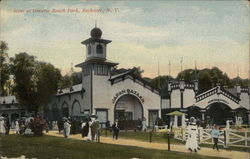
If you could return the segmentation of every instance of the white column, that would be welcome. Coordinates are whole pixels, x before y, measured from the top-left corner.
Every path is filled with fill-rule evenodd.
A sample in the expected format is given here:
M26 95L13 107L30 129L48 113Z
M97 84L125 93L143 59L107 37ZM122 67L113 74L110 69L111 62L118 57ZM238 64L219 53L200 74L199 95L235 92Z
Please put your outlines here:
M185 114L183 114L182 117L182 126L183 128L186 127L186 122L185 121L186 117L185 119Z
M174 123L173 127L178 127L178 116L175 115L174 118Z
M206 120L205 119L205 115L203 111L202 113L202 121Z

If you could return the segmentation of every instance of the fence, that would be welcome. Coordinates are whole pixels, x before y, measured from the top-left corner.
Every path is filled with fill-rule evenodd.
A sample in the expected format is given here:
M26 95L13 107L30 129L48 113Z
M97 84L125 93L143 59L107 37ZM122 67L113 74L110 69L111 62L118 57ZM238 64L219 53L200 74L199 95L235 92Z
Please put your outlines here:
M226 129L224 130L220 130L220 136L218 142L219 145L223 145L225 147L233 146L246 147L250 147L250 131L244 130L243 131L237 130ZM198 128L198 139L199 143L209 144L213 144L213 140L211 136L211 133L212 129L208 129ZM174 134L174 138L182 141L186 141L187 137L187 129L185 128L176 128L174 129L173 130Z

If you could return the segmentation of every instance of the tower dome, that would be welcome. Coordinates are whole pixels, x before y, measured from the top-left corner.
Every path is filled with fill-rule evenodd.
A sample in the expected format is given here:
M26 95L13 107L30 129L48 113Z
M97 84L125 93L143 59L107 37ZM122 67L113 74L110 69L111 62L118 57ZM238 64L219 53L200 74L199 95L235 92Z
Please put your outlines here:
M100 29L96 27L92 29L90 33L91 37L94 38L99 38L97 39L101 38L102 34L102 33L101 29Z

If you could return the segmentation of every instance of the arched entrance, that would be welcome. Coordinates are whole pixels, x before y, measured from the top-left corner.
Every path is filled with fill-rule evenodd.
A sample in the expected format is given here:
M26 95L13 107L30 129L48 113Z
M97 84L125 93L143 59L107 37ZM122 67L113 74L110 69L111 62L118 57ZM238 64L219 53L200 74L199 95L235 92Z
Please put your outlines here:
M243 107L242 107L235 109L236 113L235 111L235 116L238 117L242 117L242 119L243 123L241 124L248 124L248 116L247 109Z
M122 123L123 122L127 123L132 127L131 123L137 123L136 121L138 121L138 123L143 119L143 107L139 99L136 97L130 94L127 94L120 97L115 104L114 111L114 120L117 120Z
M62 105L62 117L69 117L69 107L67 103L65 101Z
M72 107L71 116L80 116L81 114L80 105L78 101L76 101L78 100L74 101Z
M59 113L58 108L56 104L55 103L52 107L52 120L55 121L59 120Z
M16 113L12 113L11 116L11 122L14 122L19 118L19 114Z
M208 123L211 125L215 124L220 125L226 125L226 120L233 120L232 110L228 105L221 103L214 103L210 105L207 108L207 115Z

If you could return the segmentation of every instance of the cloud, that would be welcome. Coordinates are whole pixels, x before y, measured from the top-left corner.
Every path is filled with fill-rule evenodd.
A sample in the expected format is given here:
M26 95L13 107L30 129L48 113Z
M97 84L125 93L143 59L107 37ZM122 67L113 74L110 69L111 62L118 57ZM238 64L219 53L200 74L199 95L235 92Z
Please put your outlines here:
M205 8L197 5L176 5L174 1L170 3L135 2L130 6L125 1L119 2L82 2L78 3L64 2L59 2L39 1L39 3L30 3L25 7L28 8L29 4L32 8L43 9L43 8L52 9L97 8L95 9L118 8L118 13L68 13L20 14L16 15L11 13L9 8L3 11L7 20L1 25L4 30L1 30L1 39L6 41L10 47L10 56L16 53L25 51L38 57L38 59L50 62L65 71L70 68L70 62L76 64L85 60L85 47L79 43L88 38L90 31L94 26L95 20L97 20L97 26L101 28L103 32L103 38L112 40L114 42L108 45L108 56L111 60L119 62L121 67L126 67L141 66L145 71L145 76L156 76L158 60L160 63L161 74L167 74L169 60L171 61L172 75L175 76L180 70L180 57L184 57L183 68L194 68L194 60L196 57L199 68L218 66L225 71L231 76L235 76L234 66L238 65L242 71L242 76L247 77L248 59L249 48L248 43L250 38L245 33L249 26L246 19L242 18L237 21L236 15L224 15L210 6Z

